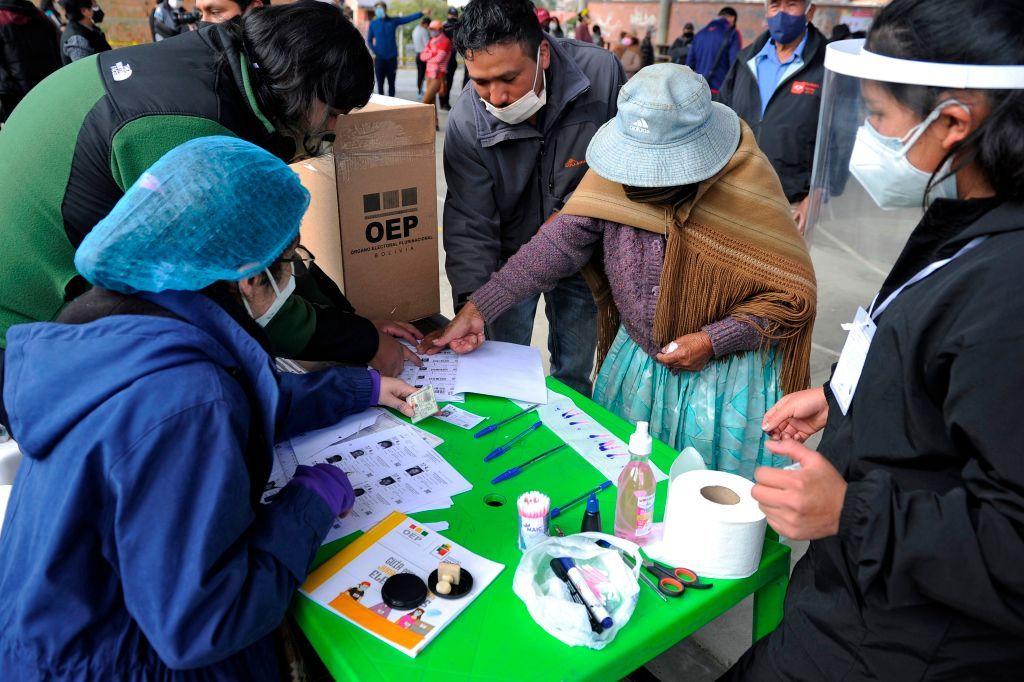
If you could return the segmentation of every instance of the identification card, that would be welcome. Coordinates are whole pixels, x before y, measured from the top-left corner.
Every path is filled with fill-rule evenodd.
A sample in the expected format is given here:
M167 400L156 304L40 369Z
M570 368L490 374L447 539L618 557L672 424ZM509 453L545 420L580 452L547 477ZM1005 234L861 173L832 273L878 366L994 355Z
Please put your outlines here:
M440 420L454 425L464 429L472 429L486 419L485 418L474 414L453 405L447 405L435 414L434 417Z
M419 422L437 413L438 407L435 397L433 387L428 385L408 396L407 403L413 407L414 414L411 420L414 424Z
M831 390L843 414L847 414L857 387L876 327L866 310L859 307L852 323L842 325L849 333L830 383Z

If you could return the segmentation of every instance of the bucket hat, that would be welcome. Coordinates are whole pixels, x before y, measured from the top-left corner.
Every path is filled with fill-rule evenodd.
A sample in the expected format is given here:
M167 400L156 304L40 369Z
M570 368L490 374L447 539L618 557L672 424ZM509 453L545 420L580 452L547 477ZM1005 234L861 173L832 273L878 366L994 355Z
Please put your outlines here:
M739 117L731 108L712 101L709 87L704 78L686 66L664 63L644 68L625 84L618 95L618 114L599 129L588 146L585 160L600 177L634 187L667 187L696 183L712 177L726 165L737 149L740 136Z

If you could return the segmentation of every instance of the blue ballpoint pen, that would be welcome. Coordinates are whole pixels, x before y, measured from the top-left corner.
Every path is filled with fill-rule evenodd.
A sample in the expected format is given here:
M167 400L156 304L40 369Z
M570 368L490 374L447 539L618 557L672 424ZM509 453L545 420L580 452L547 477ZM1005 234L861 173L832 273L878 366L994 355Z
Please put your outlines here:
M538 408L538 405L532 405L521 410L513 415L494 424L485 427L474 434L474 440L493 432L508 423Z
M565 442L561 444L548 450L500 474L492 480L492 484L496 484L509 479L521 473L523 469L532 464L537 462L565 446Z
M519 442L542 425L542 421L537 421L525 430L512 438L505 444L495 449L485 456L483 462L488 462L507 452Z
M552 508L550 511L550 520L555 518L568 509L586 499L592 494L597 494L611 486L612 482L608 480L600 485L584 493L578 497L559 507Z

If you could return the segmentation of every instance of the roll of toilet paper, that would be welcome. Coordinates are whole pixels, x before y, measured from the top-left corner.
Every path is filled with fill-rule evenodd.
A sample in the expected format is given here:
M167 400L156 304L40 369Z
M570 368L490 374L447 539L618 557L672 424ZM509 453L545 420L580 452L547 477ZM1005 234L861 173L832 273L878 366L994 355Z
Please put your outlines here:
M681 474L670 482L662 539L656 551L660 559L673 565L689 568L703 577L728 579L748 577L756 571L760 561L766 520L757 503L751 496L752 482L737 475L717 471L695 470Z

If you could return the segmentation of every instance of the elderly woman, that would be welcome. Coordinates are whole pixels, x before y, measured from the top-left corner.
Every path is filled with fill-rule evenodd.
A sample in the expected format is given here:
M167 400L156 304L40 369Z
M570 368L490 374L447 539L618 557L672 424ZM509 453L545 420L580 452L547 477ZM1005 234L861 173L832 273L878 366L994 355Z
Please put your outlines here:
M728 108L712 102L706 81L686 67L665 63L643 69L620 90L617 117L599 129L586 152L590 170L559 216L551 221L477 292L433 345L467 353L482 343L484 324L524 298L551 288L559 279L582 269L598 303L599 364L593 399L630 421L649 421L653 435L679 449L694 445L710 467L751 477L757 464L775 463L763 447L762 416L782 393L806 388L816 291L812 266L774 171L756 144L749 128Z
M0 546L0 679L279 679L279 666L272 638L334 517L350 509L355 495L344 473L331 466L299 467L289 484L265 506L259 501L271 467L273 442L336 422L342 416L379 403L398 408L411 387L363 368L337 368L305 375L277 375L260 322L274 317L294 285L294 253L300 221L310 199L294 173L271 154L237 138L209 137L190 141L165 155L143 175L84 240L75 257L76 266L94 288L71 304L54 323L18 324L8 333L7 399L25 458L15 481Z

